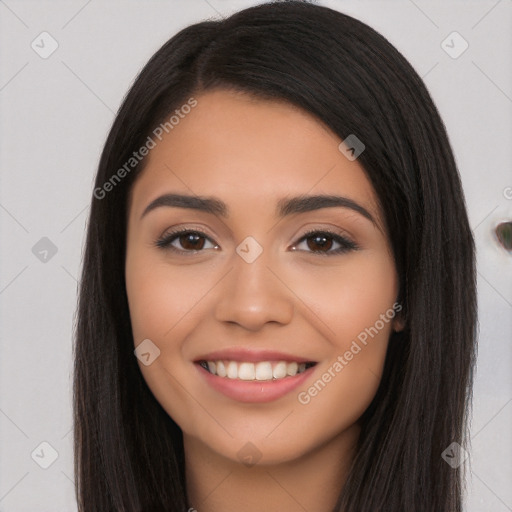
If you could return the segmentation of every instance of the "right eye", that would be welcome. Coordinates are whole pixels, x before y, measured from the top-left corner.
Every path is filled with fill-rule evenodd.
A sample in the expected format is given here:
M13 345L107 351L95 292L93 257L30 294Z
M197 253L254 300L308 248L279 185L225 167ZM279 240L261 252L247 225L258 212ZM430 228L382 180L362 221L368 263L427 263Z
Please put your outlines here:
M187 229L182 229L167 233L155 241L155 245L160 248L173 251L184 254L201 252L204 248L205 243L204 242L205 239L211 243L213 242L206 234L200 231ZM216 244L212 244L212 248L216 249L220 246ZM176 247L175 242L181 245L182 248Z

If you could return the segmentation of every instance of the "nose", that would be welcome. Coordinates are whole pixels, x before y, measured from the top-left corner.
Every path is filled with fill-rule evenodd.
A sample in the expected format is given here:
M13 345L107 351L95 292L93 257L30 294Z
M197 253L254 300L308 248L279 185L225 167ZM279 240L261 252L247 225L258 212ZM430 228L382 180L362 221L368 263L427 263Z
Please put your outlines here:
M215 317L218 321L236 324L250 331L256 331L260 329L267 323L271 322L285 325L291 321L294 310L293 299L294 295L279 276L279 265L273 265L265 249L256 260L249 262L235 253L232 260L233 266L231 270L225 277L219 290L218 300L215 309Z

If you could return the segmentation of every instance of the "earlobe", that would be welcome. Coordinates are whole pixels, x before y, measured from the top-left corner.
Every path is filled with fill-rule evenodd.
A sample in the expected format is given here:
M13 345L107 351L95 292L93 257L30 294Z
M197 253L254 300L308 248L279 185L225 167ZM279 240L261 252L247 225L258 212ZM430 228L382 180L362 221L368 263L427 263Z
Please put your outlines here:
M406 321L405 320L405 315L403 311L400 311L393 319L392 325L395 332L399 332L404 330Z
M406 325L406 317L405 312L401 303L396 302L396 307L394 307L395 311L395 316L392 322L392 327L395 332L403 331Z
M399 314L393 321L392 326L394 331L397 332L404 330L405 326L405 320L403 317L403 315Z

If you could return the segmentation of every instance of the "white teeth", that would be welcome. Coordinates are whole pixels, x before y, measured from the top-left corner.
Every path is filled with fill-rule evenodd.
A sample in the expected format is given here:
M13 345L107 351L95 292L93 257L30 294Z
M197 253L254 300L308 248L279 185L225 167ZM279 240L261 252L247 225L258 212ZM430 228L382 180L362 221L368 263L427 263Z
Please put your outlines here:
M255 367L253 363L244 362L239 365L238 370L238 378L242 380L254 380L255 378Z
M280 362L274 367L273 372L273 377L276 379L284 378L287 374L287 363L285 362Z
M238 366L236 362L232 361L231 360L228 364L227 369L227 377L231 379L236 379L238 376Z
M230 379L238 379L248 381L266 381L280 379L290 376L294 376L303 372L306 370L306 363L302 363L281 361L274 363L268 361L264 361L256 363L248 362L226 361L219 360L217 361L207 361L206 364L209 372L220 377L226 377Z
M294 362L287 364L287 375L292 376L296 375L297 373L298 367L298 363Z
M265 380L271 380L273 375L272 370L272 364L269 362L261 362L256 365L256 369L255 374L256 380L264 381Z
M226 377L227 375L227 374L224 363L221 361L217 361L216 364L216 374L221 377Z

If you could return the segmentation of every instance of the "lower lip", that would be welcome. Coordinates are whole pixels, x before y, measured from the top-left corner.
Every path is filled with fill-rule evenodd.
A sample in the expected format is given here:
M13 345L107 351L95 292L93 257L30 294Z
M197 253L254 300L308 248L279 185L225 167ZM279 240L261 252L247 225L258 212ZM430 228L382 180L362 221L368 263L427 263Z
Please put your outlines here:
M234 400L247 403L263 403L272 401L280 398L289 393L301 385L310 376L316 365L295 376L289 376L281 379L264 381L246 381L238 379L232 379L211 374L199 364L195 364L199 372L209 385L217 391Z

